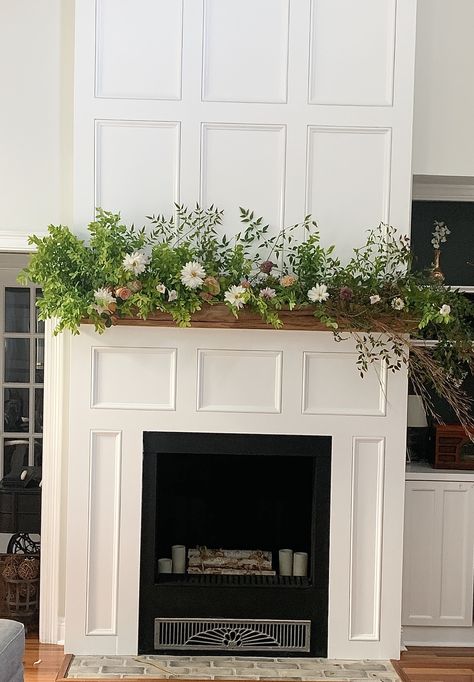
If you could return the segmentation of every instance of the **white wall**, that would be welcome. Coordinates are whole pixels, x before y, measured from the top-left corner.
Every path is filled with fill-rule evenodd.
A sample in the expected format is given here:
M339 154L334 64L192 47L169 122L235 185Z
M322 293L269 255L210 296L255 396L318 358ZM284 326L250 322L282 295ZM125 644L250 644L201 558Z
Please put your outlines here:
M70 130L72 126L72 14L73 2L69 0L18 0L12 3L5 0L0 5L0 78L2 85L2 104L0 111L0 232L30 233L44 230L48 224L68 220L68 208L71 204L71 173L72 147Z
M418 0L417 40L416 59L414 133L413 174L429 174L451 176L474 176L474 136L473 131L474 109L474 43L472 39L472 31L474 24L474 0Z

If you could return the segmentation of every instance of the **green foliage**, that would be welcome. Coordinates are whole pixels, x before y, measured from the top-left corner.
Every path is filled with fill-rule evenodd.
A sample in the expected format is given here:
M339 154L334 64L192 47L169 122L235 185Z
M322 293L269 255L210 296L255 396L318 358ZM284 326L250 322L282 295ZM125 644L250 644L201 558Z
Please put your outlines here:
M431 338L440 341L434 355L445 376L458 379L474 365L472 348L474 308L464 296L419 273L412 272L409 240L391 227L383 224L368 232L366 244L354 249L348 264L342 264L335 254L334 246L322 246L317 225L308 214L303 221L274 234L261 217L244 208L240 209L241 229L231 238L222 230L223 212L213 206L205 210L198 205L191 209L176 204L173 216L149 215L150 229L124 226L119 215L98 209L96 219L89 225L90 239L86 244L64 226L50 226L46 238L30 237L30 243L37 249L19 278L22 283L32 282L43 287L43 296L38 302L41 319L53 317L59 319L58 332L66 328L76 334L84 317L90 319L100 333L122 317L138 316L145 319L158 310L169 314L178 326L190 326L193 314L205 305L225 304L237 318L241 307L255 311L273 328L282 327L279 310L312 306L314 317L342 340L349 331L356 339L359 371L363 375L375 361L383 360L390 371L397 371L405 363L414 364L408 353L407 331L422 339ZM242 287L237 300L230 287ZM418 350L413 356L418 361Z

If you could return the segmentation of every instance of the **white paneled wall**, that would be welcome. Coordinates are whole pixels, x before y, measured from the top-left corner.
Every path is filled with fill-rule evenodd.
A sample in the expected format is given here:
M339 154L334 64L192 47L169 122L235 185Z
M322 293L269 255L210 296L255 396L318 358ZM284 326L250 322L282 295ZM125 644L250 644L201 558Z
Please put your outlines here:
M86 0L76 3L75 120L75 230L83 234L97 207L121 211L125 219L141 226L150 213L170 212L173 202L215 204L226 210L225 228L230 235L238 230L238 205L251 208L265 217L274 233L311 212L319 223L324 244L334 243L345 257L364 240L366 230L384 220L408 231L410 208L415 0L190 0ZM353 366L355 346L335 344L330 333L119 328L98 339L88 328L72 343L68 529L66 649L78 653L135 653L137 645L142 434L144 430L325 434L333 436L330 572L329 655L334 657L387 658L399 654L406 375L386 376L383 366L362 382Z
M354 342L336 343L328 332L174 329L139 327L116 327L100 338L86 325L72 343L71 392L68 535L67 581L66 650L77 653L135 653L137 644L143 431L160 431L332 435L329 608L329 656L341 658L384 658L397 656L399 647L406 404L406 373L387 376L376 367L362 380L354 369L355 351Z
M405 231L409 230L411 137L415 0L227 0L85 0L77 5L76 27L75 226L80 233L93 216L95 206L121 211L125 219L140 225L151 212L171 212L173 202L216 204L226 211L225 229L230 233L238 231L238 205L252 208L270 222L273 232L302 219L310 211L318 221L324 244L335 242L345 257L363 241L366 230L384 220Z

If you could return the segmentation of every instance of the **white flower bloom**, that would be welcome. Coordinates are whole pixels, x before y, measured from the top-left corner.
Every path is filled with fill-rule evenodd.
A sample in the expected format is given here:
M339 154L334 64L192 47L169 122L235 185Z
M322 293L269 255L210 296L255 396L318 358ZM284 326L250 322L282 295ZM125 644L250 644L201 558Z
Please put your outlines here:
M260 291L259 296L262 298L272 299L276 296L276 292L273 288L267 287Z
M104 312L108 311L109 304L117 302L115 298L112 294L109 289L105 288L100 288L94 292L94 298L96 302L93 306L96 311L100 314Z
M329 294L327 290L327 286L324 284L318 284L311 288L307 293L308 299L313 302L324 302L329 298Z
M171 302L175 301L178 297L177 291L175 290L169 290L168 293L168 301Z
M443 304L439 311L439 313L440 315L445 317L449 315L451 311L451 309L450 305L446 304Z
M381 298L378 294L376 294L370 296L370 304L373 305L379 302L380 302Z
M136 276L144 272L147 264L149 260L148 256L142 252L135 251L131 254L127 254L124 258L122 264L125 271L132 272Z
M439 221L435 220L434 223L435 228L432 234L433 238L431 242L435 249L439 249L441 243L445 243L447 240L447 235L451 234L451 232L447 226L443 221Z
M244 296L246 295L247 289L244 287L239 285L235 286L235 285L229 288L225 293L224 297L225 301L229 303L234 307L238 309L243 307L245 303Z
M166 288L164 284L160 283L157 286L156 284L156 289L160 294L164 294L166 292Z
M204 267L200 263L192 261L187 263L182 267L181 272L181 281L187 288L191 289L195 289L202 286L206 273Z
M397 310L401 311L405 306L405 302L399 297L392 299L391 306L396 310Z

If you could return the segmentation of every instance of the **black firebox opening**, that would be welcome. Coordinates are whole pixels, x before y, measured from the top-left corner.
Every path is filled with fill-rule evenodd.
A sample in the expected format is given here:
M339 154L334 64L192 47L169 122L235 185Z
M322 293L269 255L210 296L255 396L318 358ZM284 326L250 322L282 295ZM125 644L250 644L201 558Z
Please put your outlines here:
M294 619L311 621L311 649L307 655L325 656L327 652L327 633L331 439L325 436L304 436L153 432L144 434L139 636L139 652L150 653L161 650L154 647L154 618ZM276 576L205 576L158 573L158 558L171 556L171 548L174 544L215 549L270 550ZM282 547L308 553L308 574L305 578L279 577L278 552Z

